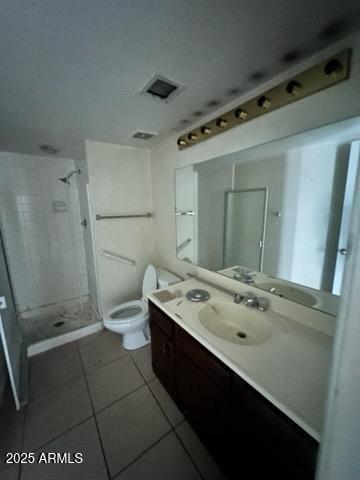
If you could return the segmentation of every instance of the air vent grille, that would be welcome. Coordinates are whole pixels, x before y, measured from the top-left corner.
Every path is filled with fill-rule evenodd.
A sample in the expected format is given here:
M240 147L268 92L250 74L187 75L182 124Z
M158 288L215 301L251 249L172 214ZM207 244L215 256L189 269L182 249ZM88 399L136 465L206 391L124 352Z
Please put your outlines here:
M139 132L141 131L137 132L133 135L133 138L145 140L147 140L153 137L155 135L153 134L148 133L144 132Z
M166 99L174 92L179 88L175 85L163 79L157 78L147 87L146 91L151 94L156 96L162 99Z

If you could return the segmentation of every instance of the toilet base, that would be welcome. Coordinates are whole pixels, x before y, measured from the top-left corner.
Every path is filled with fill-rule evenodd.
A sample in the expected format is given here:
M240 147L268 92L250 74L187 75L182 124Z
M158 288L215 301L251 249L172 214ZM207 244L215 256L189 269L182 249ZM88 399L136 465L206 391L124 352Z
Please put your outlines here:
M150 343L150 336L146 335L146 331L144 335L144 331L139 331L141 332L136 332L122 335L122 344L124 349L127 350L134 350L142 347Z

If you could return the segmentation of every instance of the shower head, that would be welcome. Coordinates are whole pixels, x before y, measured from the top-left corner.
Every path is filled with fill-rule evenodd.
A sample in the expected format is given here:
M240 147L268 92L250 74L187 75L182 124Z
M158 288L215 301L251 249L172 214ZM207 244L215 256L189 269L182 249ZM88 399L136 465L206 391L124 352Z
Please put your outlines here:
M81 174L81 170L79 169L75 170L74 170L71 172L65 177L59 178L60 181L68 185L70 185L70 178L75 174Z

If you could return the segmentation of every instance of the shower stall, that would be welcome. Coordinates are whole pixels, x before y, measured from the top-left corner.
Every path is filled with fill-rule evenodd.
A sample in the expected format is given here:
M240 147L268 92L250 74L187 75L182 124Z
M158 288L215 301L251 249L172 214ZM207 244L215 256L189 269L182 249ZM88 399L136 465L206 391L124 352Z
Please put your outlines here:
M99 322L96 298L95 294L90 295L88 271L94 271L94 265L88 266L94 259L91 243L87 237L91 235L86 227L89 214L86 196L86 178L78 167L80 162L64 158L27 155L0 152L0 226L4 243L4 253L8 264L10 280L14 294L16 313L26 345L33 346Z

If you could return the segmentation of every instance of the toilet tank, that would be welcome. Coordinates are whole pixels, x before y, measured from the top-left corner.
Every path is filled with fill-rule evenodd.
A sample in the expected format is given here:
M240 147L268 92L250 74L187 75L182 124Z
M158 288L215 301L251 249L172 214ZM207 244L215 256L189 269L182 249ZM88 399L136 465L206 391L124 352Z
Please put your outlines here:
M157 272L158 286L159 289L168 287L168 286L182 281L182 279L174 274L162 268L157 268Z

